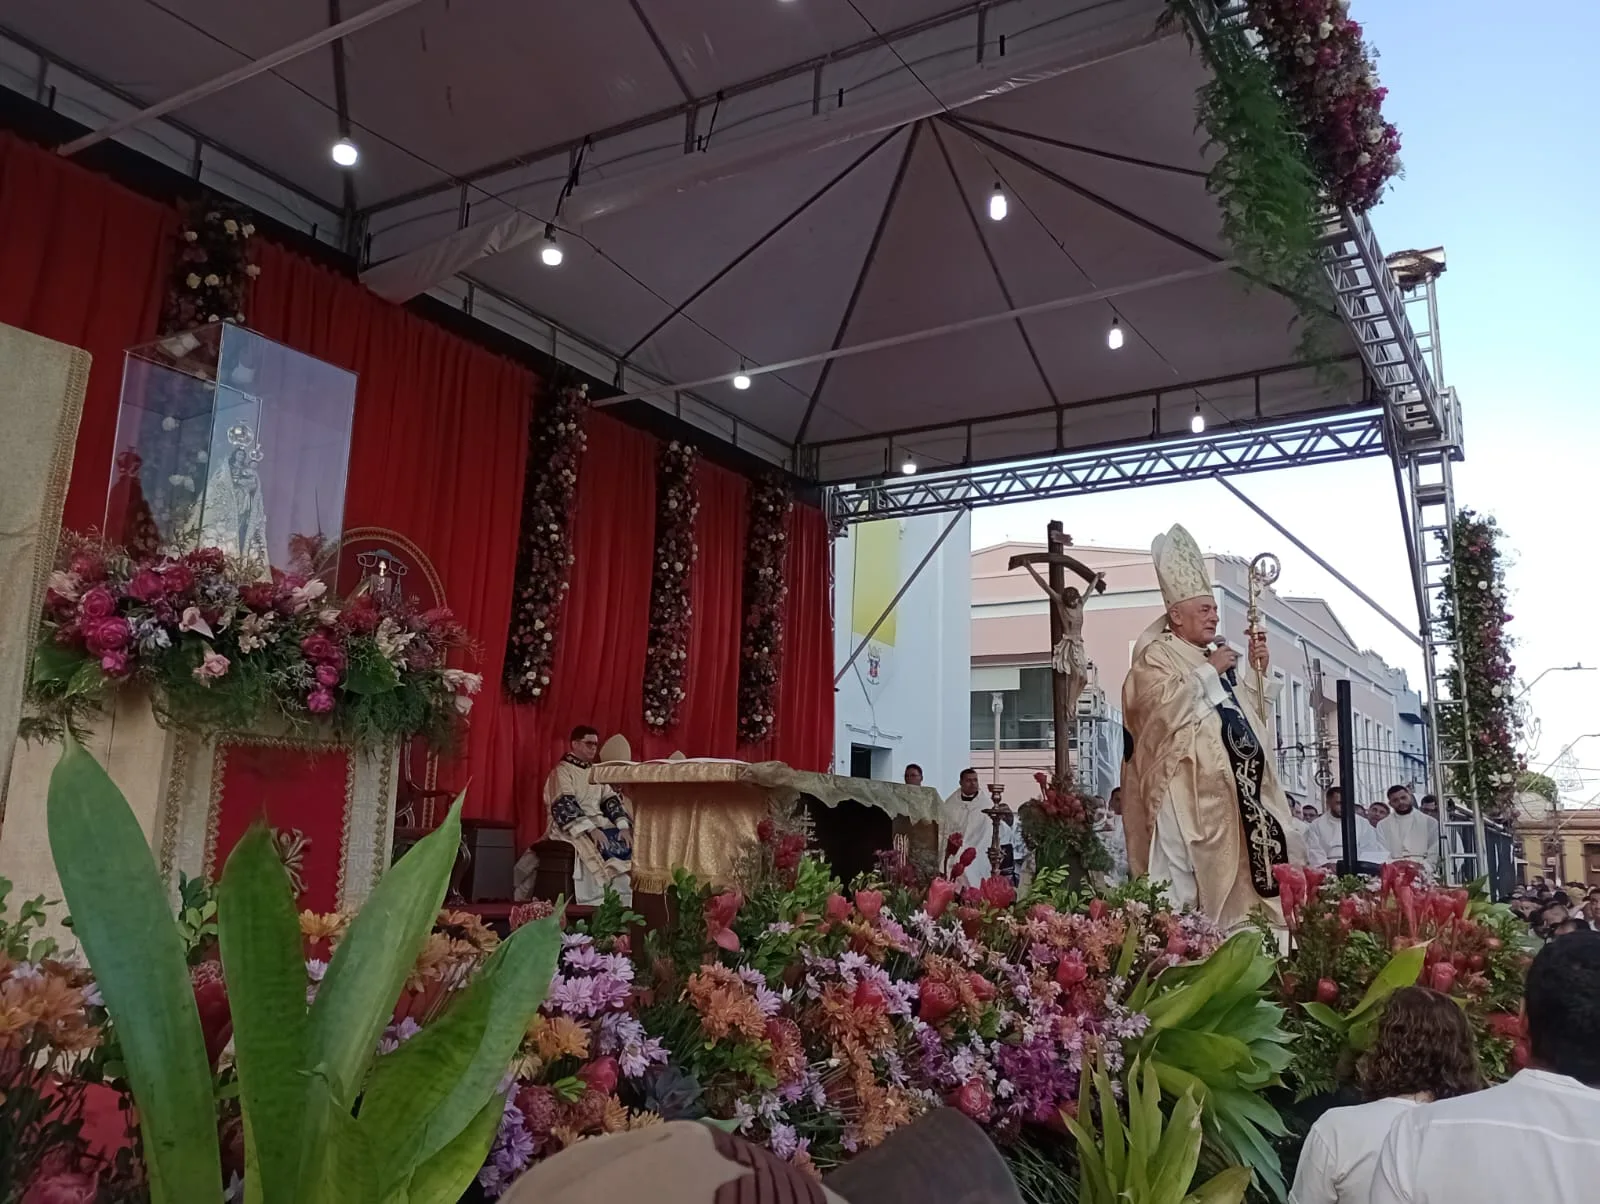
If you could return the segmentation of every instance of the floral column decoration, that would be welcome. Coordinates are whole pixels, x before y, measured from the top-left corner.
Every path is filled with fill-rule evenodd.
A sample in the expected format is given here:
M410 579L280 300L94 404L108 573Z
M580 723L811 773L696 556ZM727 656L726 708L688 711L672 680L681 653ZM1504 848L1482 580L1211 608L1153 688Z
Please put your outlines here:
M508 695L519 701L537 701L549 690L559 625L573 560L571 528L580 466L587 440L583 421L588 405L586 385L562 389L542 405L536 405L531 426L514 602L503 679Z
M1466 732L1470 729L1475 798L1485 815L1505 815L1510 811L1517 778L1527 767L1517 749L1521 735L1521 720L1515 706L1514 669L1506 627L1513 617L1506 609L1503 559L1498 544L1501 533L1494 519L1463 509L1454 522L1450 584L1439 607L1438 620L1446 633L1458 643L1465 680L1465 697L1439 709L1439 734L1444 760L1453 761L1464 757ZM1473 794L1464 770L1452 772L1451 793L1465 802Z
M644 719L651 730L660 733L676 725L683 700L692 614L689 580L698 552L695 536L695 522L699 506L695 480L698 452L688 443L673 441L662 446L658 457L654 562L644 685Z
M173 272L163 310L162 333L171 334L218 322L245 323L249 282L259 276L260 268L251 260L250 241L256 231L249 212L210 196L187 206L183 209Z
M771 733L774 719L782 649L784 604L787 590L784 576L788 517L793 500L783 479L775 475L752 484L743 587L743 615L739 695L739 735L742 744L757 744Z

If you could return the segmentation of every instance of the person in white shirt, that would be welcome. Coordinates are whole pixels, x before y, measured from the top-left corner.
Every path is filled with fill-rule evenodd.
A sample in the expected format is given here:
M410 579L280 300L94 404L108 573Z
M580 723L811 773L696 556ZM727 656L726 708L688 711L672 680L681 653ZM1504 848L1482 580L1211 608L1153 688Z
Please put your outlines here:
M1480 1090L1483 1085L1466 1013L1445 995L1415 985L1395 991L1386 1004L1372 1049L1363 1058L1360 1071L1361 1087L1369 1103L1330 1109L1315 1122L1303 1145L1289 1204L1366 1204L1380 1151L1394 1121L1420 1104Z
M1343 855L1342 813L1343 809L1342 791L1337 787L1330 787L1326 793L1326 810L1308 826L1307 841L1307 863L1313 866L1330 867L1340 861ZM1370 823L1358 815L1356 825L1358 862L1379 866L1391 859L1377 832Z
M1523 1007L1530 1051L1529 1066L1506 1083L1472 1095L1415 1108L1397 1120L1384 1143L1370 1194L1371 1204L1500 1204L1520 1200L1565 1204L1594 1200L1600 1192L1600 932L1577 932L1551 940L1539 952L1528 972Z
M992 873L988 855L993 837L993 820L983 812L991 806L988 795L981 790L977 770L969 768L961 772L958 789L945 800L940 827L943 840L953 833L962 836L962 847L976 848L976 856L958 882L962 885L977 887ZM1013 809L1010 824L1002 824L1000 835L1003 851L1009 853L1014 875L1019 872L1028 853Z
M1430 874L1436 874L1441 854L1441 829L1439 821L1416 807L1411 791L1403 786L1395 785L1388 790L1388 800L1392 813L1377 826L1392 860L1417 862Z
M1107 886L1117 886L1127 882L1129 871L1126 838L1122 817L1121 786L1111 789L1106 812L1100 826L1099 836L1112 862L1112 868L1104 874Z

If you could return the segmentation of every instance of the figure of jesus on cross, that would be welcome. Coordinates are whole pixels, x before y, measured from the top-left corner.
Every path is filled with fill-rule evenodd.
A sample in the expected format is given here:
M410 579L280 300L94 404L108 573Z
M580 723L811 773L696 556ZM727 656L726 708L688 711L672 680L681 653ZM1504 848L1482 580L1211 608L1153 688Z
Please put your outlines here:
M1056 780L1063 784L1073 781L1069 753L1069 734L1077 720L1077 703L1088 681L1089 666L1082 635L1087 593L1065 583L1068 568L1084 580L1087 588L1102 594L1106 588L1104 577L1064 551L1072 545L1060 522L1051 522L1047 529L1047 552L1014 555L1007 566L1012 570L1023 566L1045 591L1051 602L1050 621L1053 714ZM1048 567L1048 579L1037 571L1038 563Z

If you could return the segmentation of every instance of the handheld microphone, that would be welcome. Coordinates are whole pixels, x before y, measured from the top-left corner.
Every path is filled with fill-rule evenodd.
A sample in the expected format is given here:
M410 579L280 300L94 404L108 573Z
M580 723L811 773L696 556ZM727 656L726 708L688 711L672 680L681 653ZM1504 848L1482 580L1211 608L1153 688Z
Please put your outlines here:
M1223 684L1231 690L1237 686L1236 668L1230 668L1219 676ZM1229 645L1227 641L1219 636L1213 643L1213 650L1227 649Z

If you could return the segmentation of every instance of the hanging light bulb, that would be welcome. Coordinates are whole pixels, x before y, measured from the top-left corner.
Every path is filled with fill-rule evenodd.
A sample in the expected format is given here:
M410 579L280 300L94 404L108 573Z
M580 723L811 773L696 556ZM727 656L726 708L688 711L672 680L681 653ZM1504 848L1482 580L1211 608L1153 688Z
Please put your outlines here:
M1190 428L1191 432L1198 435L1204 433L1206 426L1205 419L1201 411L1198 402L1190 421Z
M360 154L359 149L353 141L347 137L341 137L330 147L330 154L334 163L340 167L347 168L355 166L359 159Z
M556 237L553 224L547 224L540 251L540 258L544 265L551 267L557 267L561 265L564 259L564 253Z
M991 220L997 222L1004 220L1008 212L1008 201L1001 183L997 182L989 199L988 208L988 213Z
M908 454L905 458L901 466L901 471L903 475L913 475L917 473L918 469L918 465L914 458Z
M1107 332L1107 342L1108 348L1114 351L1120 349L1124 343L1124 333L1120 325L1120 318L1114 315L1113 321Z
M744 371L742 366L741 371L732 378L732 384L735 389L741 391L750 389L752 384L752 378Z

